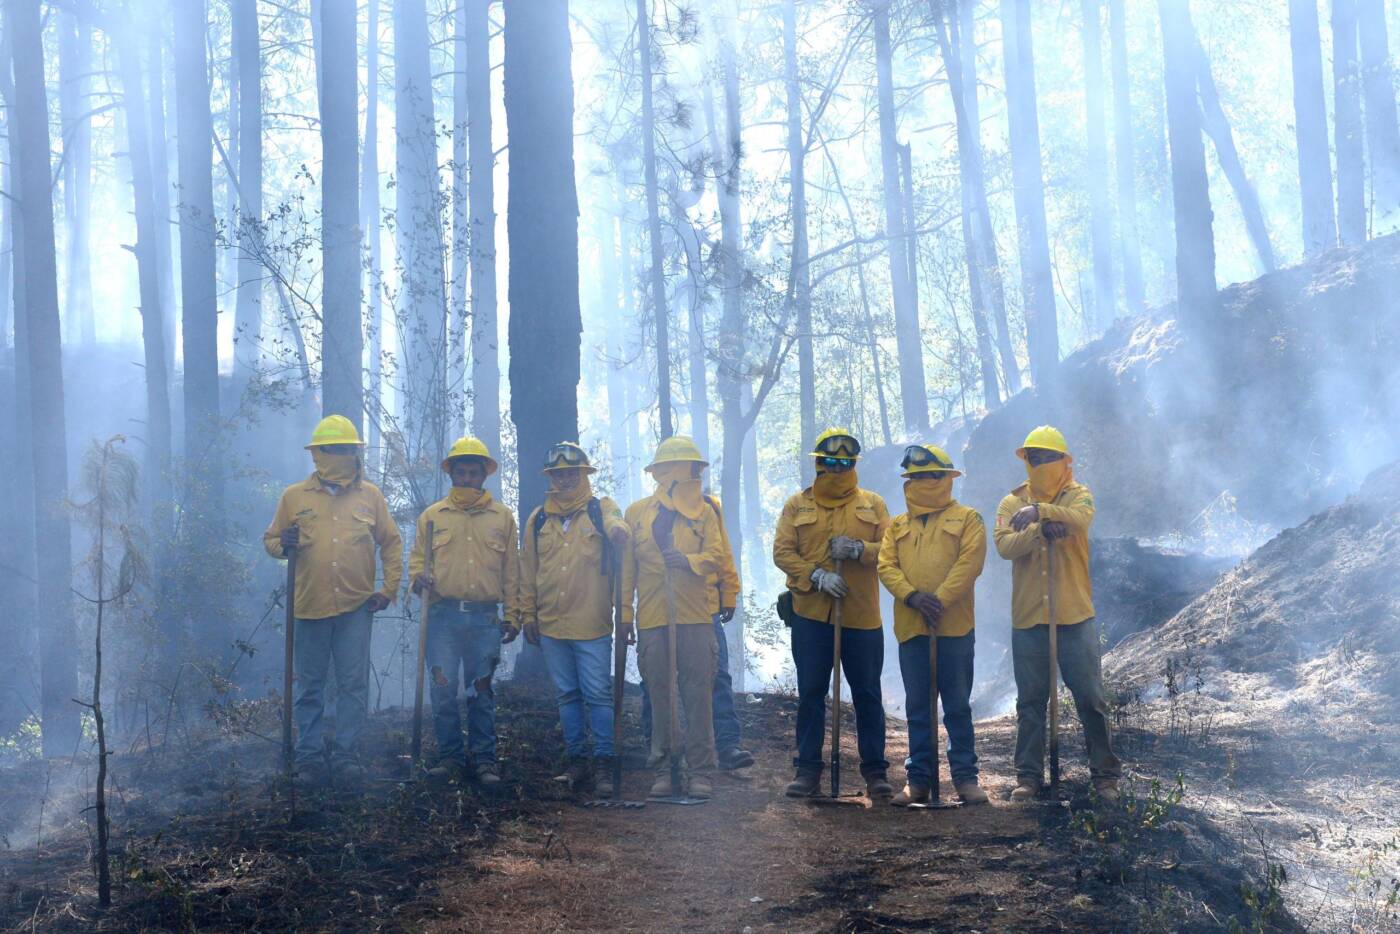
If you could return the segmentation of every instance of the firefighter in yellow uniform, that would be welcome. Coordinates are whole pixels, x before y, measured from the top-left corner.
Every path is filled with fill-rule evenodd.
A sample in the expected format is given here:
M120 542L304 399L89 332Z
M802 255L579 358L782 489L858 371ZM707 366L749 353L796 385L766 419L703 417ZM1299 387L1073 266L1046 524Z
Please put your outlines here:
M980 804L989 800L979 784L970 698L973 684L975 635L974 586L984 567L987 547L985 528L980 514L952 498L953 479L961 475L945 451L931 444L907 447L902 462L907 512L896 517L884 536L877 565L881 581L894 597L895 632L899 645L899 662L905 691L909 741L905 788L891 801L897 806L929 802L934 763L929 634L937 636L937 681L948 737L947 761L956 792L965 803Z
M403 569L401 536L378 487L363 478L362 442L354 425L344 416L331 415L317 424L308 447L316 468L309 478L285 489L263 540L268 553L279 560L295 549L297 556L294 645L296 760L299 779L312 784L325 777L324 695L327 670L333 657L337 693L334 737L330 746L330 765L339 779L353 781L365 777L355 748L367 711L370 646L373 614L388 607L399 590ZM376 590L376 549L383 568L383 585Z
M718 653L714 616L719 610L718 578L727 561L727 543L716 511L705 502L699 474L708 465L692 439L678 436L662 440L648 469L656 484L656 493L628 506L625 519L630 531L630 546L623 566L624 622L632 623L634 594L639 667L653 705L651 764L656 767L684 749L687 791L695 798L712 795L715 760L712 700ZM683 712L684 736L671 735L671 671L667 633L668 614L674 614L676 637L676 689ZM673 790L669 770L659 769L651 792L654 797L669 796Z
M526 523L522 556L521 605L526 641L540 646L557 693L557 704L569 762L568 770L555 779L575 789L584 787L597 775L596 793L602 798L612 795L614 713L612 703L613 569L619 567L630 535L620 509L611 498L594 496L589 475L596 472L582 448L574 442L561 442L548 449L543 470L549 484L544 504L533 510Z
M846 429L832 428L820 434L811 453L817 462L814 484L789 498L778 521L773 548L774 564L785 573L792 601L791 642L798 684L796 776L785 792L792 797L809 796L817 792L823 768L822 754L827 698L833 667L834 637L831 616L834 599L843 599L842 669L849 685L857 723L857 743L868 794L873 800L888 800L893 792L886 777L885 722L880 683L884 654L876 567L884 534L891 521L883 498L858 486L856 464L861 450L859 442Z
M466 437L456 440L441 466L453 483L447 496L427 508L418 519L416 540L409 560L414 592L428 591L430 601L426 652L438 758L429 774L439 778L467 772L469 756L478 782L489 787L500 782L495 725L495 704L492 679L501 656L501 645L514 640L520 628L518 539L514 514L482 488L486 479L498 466L481 440ZM465 746L457 695L459 683L466 685L467 721ZM425 568L427 522L433 522L431 575Z
M1074 480L1071 457L1063 434L1049 425L1033 429L1016 453L1025 463L1028 480L1002 499L998 509L994 538L998 554L1012 562L1012 652L1017 691L1017 739L1014 759L1018 783L1011 798L1027 802L1040 793L1044 768L1047 704L1056 695L1049 667L1049 611L1052 587L1057 619L1057 648L1059 672L1072 695L1084 730L1092 781L1099 795L1108 801L1117 800L1120 763L1112 751L1107 703L1101 677L1100 648L1089 571L1089 529L1095 514L1094 498L1087 486ZM1049 573L1053 548L1053 576Z

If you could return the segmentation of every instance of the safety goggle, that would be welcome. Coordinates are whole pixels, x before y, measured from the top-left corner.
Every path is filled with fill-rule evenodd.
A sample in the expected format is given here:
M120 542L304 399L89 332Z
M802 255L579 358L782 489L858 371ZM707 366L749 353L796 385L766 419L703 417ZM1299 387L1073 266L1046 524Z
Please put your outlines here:
M921 446L911 446L906 448L900 466L906 470L912 467L922 468L932 466L947 470L953 469L951 462L945 462L932 452Z
M817 458L817 463L821 466L829 468L849 469L853 467L856 462L855 458L830 456L822 455Z
M555 468L561 466L576 467L586 465L588 461L585 452L579 447L569 444L557 444L550 448L546 455L546 468Z
M816 453L834 457L855 458L861 453L861 447L859 443L854 437L847 435L834 435L821 440L816 446Z

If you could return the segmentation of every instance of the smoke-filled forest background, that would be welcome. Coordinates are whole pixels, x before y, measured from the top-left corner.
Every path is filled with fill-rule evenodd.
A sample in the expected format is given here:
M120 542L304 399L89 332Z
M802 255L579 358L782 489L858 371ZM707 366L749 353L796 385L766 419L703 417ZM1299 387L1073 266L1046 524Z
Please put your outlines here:
M1072 447L1083 410L1117 405L1114 385L1071 381L1092 362L1120 375L1167 345L1206 347L1144 411L1286 410L1297 401L1221 380L1237 350L1214 326L1250 327L1222 288L1387 234L1400 216L1400 133L1388 37L1400 36L1400 7L1380 0L1296 0L1250 3L1102 0L3 0L0 44L0 737L7 755L69 755L85 742L100 608L108 728L129 743L191 717L269 698L279 683L281 572L258 542L281 488L311 470L302 445L321 414L347 414L366 437L368 465L404 529L445 487L438 463L453 437L474 433L502 460L498 493L524 515L544 493L537 467L550 443L578 437L601 469L598 486L625 504L651 491L642 469L660 437L686 432L706 451L746 586L731 657L752 686L789 678L771 604L781 580L768 555L782 501L804 483L810 442L827 425L849 426L868 448L861 478L902 510L895 464L904 441L945 443L968 472L966 499L985 512L1022 477L1011 442L1042 419L1066 423ZM1373 428L1389 409L1359 392L1342 357L1308 390L1306 428L1289 437L1250 417L1181 423L1150 437L1100 434L1081 475L1142 493L1099 503L1105 530L1233 556L1348 493L1397 446L1364 431L1333 448L1327 428L1352 417ZM415 610L400 600L376 625L371 706L400 706L413 681ZM991 573L979 602L979 680L1003 686L1007 598ZM1371 317L1352 306L1336 326L1339 347ZM1293 366L1286 346L1251 358L1265 368Z

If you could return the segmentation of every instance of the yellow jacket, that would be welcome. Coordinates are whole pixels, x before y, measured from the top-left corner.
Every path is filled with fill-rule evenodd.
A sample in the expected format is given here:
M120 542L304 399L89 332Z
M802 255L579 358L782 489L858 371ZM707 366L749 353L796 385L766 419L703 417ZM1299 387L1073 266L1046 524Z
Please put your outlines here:
M547 514L536 541L535 528L541 506L527 519L521 557L521 615L525 622L537 621L542 634L558 639L589 640L608 635L612 630L611 573L603 568L604 541L584 508L565 518ZM610 535L617 529L627 529L619 508L611 498L599 497L605 534ZM621 562L625 548L615 554Z
M332 494L314 472L308 479L288 487L281 496L274 517L264 535L264 545L269 554L280 559L285 557L280 541L281 532L295 524L299 530L296 589L294 597L295 615L304 619L324 619L357 609L375 593L375 552L377 547L383 567L383 588L377 591L393 601L401 584L403 568L401 536L378 487L362 479Z
M726 560L726 541L715 509L705 509L696 521L677 513L672 530L672 546L688 558L689 568L671 570L678 624L712 624L712 616L719 610L719 591L716 583ZM667 625L665 570L660 548L653 535L653 525L662 508L653 495L630 505L625 516L631 537L623 566L622 582L624 622L633 621L633 595L637 598L635 618L639 628L650 629Z
M424 571L424 547L427 520L434 521L433 550L433 569L435 600L502 603L506 621L520 625L518 543L514 516L510 509L491 499L484 499L465 511L454 506L449 496L428 507L417 520L417 535L409 560L410 579Z
M789 498L784 507L777 526L773 548L774 563L787 574L787 587L793 594L794 611L800 616L817 621L828 621L833 599L814 588L810 574L817 566L834 571L836 563L829 556L829 541L839 534L865 542L860 560L843 562L842 575L850 588L843 602L843 628L879 629L881 625L876 568L882 541L890 520L885 502L878 494L858 488L851 500L838 508L826 508L817 503L810 487Z
M973 509L954 501L940 512L913 519L906 513L895 518L884 536L878 560L878 575L895 599L895 634L899 642L928 633L928 627L921 614L905 602L915 592L925 592L937 597L945 608L937 626L939 636L956 637L970 633L975 627L974 586L984 567L987 548L985 529L981 516Z
M994 538L998 554L1012 562L1012 619L1014 628L1025 629L1049 622L1049 578L1047 574L1047 542L1041 533L1042 522L1052 520L1066 523L1071 534L1054 542L1054 585L1057 621L1058 625L1070 625L1085 621L1095 615L1089 571L1088 531L1094 517L1095 507L1091 491L1081 483L1071 481L1052 503L1038 504L1041 519L1019 532L1012 531L1011 518L1019 509L1031 504L1028 484L1022 484L1003 499L998 508Z
M719 502L714 497L706 496L706 500L716 513L723 542L725 563L712 582L718 591L719 607L724 608L736 608L741 590L741 579L738 571Z

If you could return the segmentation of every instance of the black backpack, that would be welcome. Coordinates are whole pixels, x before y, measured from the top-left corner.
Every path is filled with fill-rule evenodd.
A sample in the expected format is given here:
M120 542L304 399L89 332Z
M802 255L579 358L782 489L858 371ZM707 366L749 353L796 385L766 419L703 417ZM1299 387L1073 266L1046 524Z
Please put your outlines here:
M605 530L600 501L597 497L590 497L586 506L587 515L601 539L602 547L600 569L599 574L605 576L612 570L614 560L612 543ZM535 556L538 563L539 549L539 535L549 516L542 507L537 507L531 518Z

